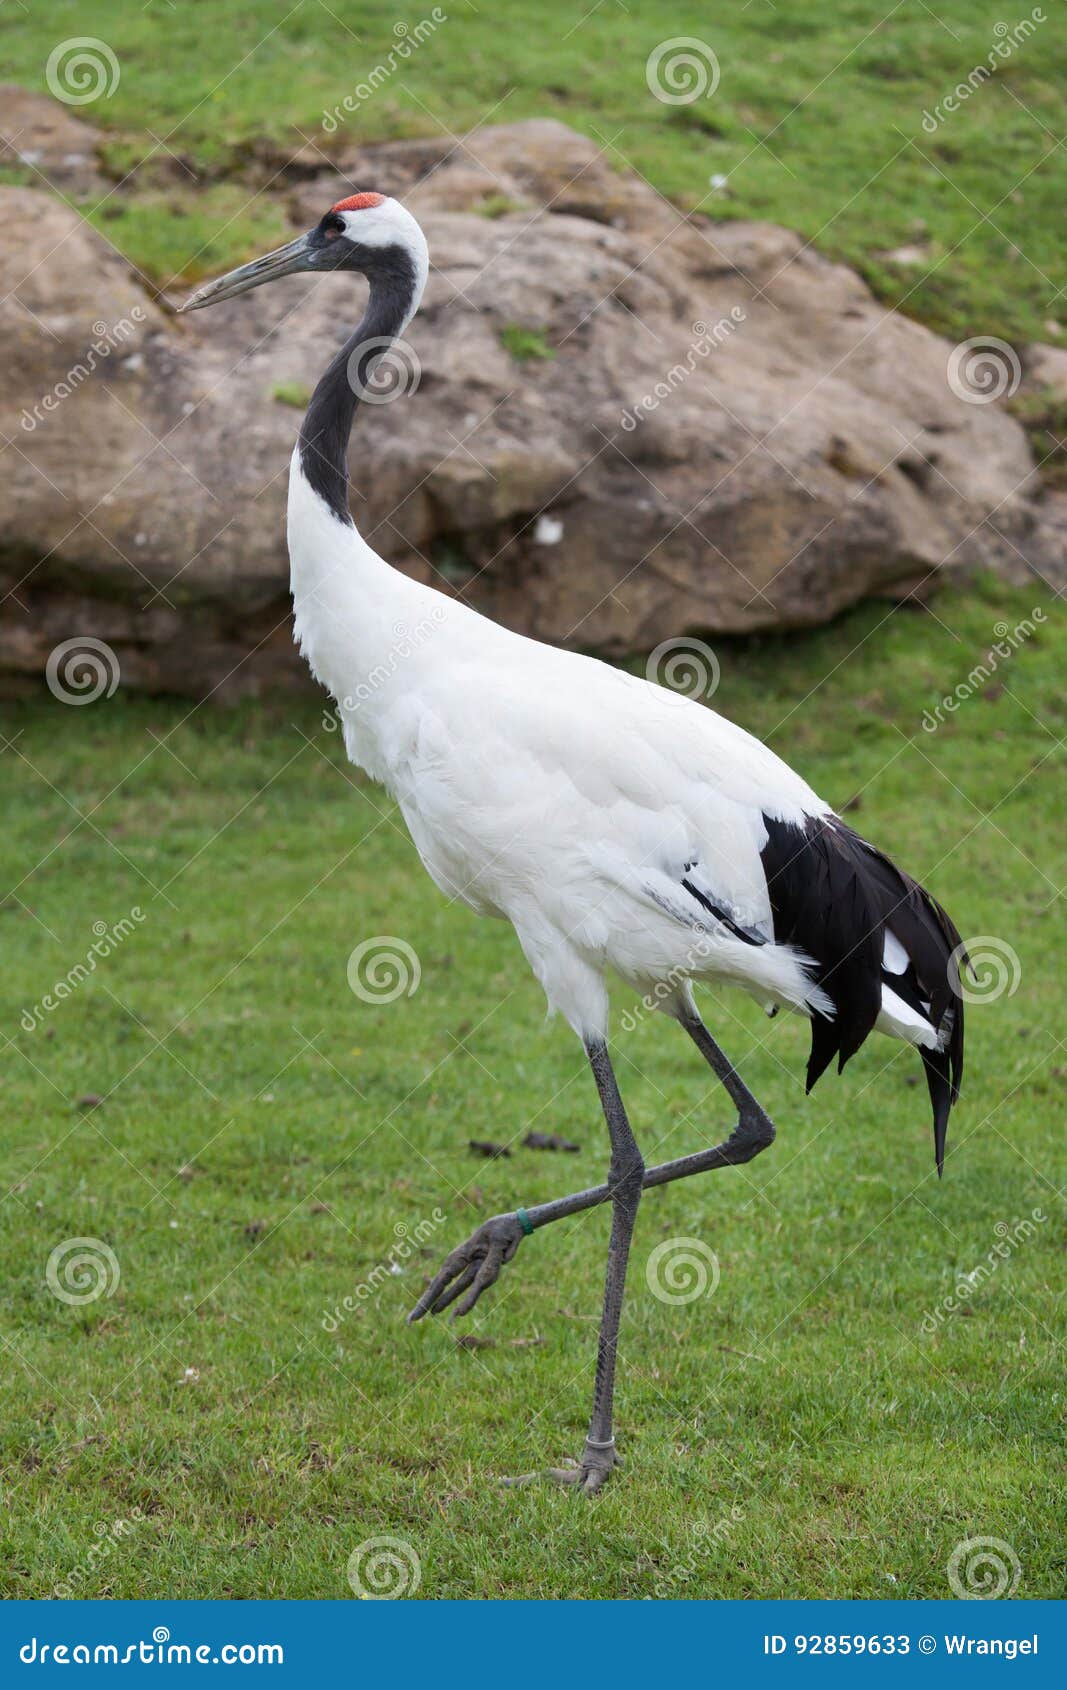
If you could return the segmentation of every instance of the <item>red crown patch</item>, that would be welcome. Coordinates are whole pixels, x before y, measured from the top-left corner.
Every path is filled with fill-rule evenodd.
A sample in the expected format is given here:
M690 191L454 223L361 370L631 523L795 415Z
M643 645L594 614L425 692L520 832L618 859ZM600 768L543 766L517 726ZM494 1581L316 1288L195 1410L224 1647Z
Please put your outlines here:
M384 202L385 195L375 192L363 192L352 195L337 202L331 208L333 212L354 211L376 207Z

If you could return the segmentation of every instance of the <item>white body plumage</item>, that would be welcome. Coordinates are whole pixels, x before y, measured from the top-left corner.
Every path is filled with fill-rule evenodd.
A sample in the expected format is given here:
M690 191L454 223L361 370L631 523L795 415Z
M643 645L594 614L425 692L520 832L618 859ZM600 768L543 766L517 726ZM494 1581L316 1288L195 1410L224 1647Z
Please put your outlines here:
M480 912L509 918L549 1001L585 1040L606 1034L608 970L667 1007L692 979L727 978L765 1001L833 1015L833 1005L812 981L810 960L791 946L776 943L763 863L767 814L794 824L833 813L808 785L762 743L706 707L588 657L552 648L503 629L459 602L405 577L376 555L353 527L338 520L306 480L298 451L291 465L288 527L296 637L315 675L337 700L349 757L395 795L426 869L444 892ZM932 1047L936 1029L884 987L881 1029ZM681 884L694 886L763 944L738 939Z

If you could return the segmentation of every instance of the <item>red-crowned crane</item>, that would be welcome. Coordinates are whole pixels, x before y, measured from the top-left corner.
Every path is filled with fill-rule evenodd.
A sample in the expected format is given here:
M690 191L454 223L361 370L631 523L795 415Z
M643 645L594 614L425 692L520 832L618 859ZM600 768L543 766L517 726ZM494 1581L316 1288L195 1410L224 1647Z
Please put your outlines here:
M449 1256L408 1317L469 1311L530 1233L564 1216L610 1201L612 1217L591 1419L583 1456L567 1477L591 1494L616 1466L613 1400L618 1333L630 1243L643 1188L749 1161L774 1141L774 1126L697 1015L693 980L730 980L768 1005L788 1005L811 1019L808 1089L836 1055L840 1070L874 1028L918 1047L932 1101L937 1169L941 1174L949 1109L958 1094L963 1062L962 945L951 920L930 894L858 835L768 748L710 709L598 661L519 636L392 568L361 539L348 510L347 446L357 404L377 362L416 313L428 274L427 243L414 217L393 198L368 192L340 199L308 234L204 287L183 308L200 309L294 272L355 271L369 281L367 312L320 378L303 420L290 468L288 532L296 638L315 675L337 700L348 756L393 793L429 875L448 896L511 923L552 1010L561 1011L585 1047L606 1118L611 1157L606 1183L562 1199L489 1219ZM608 1057L608 970L676 1019L713 1069L737 1111L737 1123L722 1144L646 1169ZM417 628L430 618L435 632L391 663L398 624Z

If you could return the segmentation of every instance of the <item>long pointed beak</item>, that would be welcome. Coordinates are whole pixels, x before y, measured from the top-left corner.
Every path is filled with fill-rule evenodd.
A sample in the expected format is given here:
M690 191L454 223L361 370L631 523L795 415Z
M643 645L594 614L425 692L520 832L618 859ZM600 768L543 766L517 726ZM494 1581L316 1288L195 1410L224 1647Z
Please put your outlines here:
M309 236L305 234L286 245L228 273L203 287L178 308L179 313L201 308L230 299L244 292L289 274L306 270L311 267L308 261L311 245Z

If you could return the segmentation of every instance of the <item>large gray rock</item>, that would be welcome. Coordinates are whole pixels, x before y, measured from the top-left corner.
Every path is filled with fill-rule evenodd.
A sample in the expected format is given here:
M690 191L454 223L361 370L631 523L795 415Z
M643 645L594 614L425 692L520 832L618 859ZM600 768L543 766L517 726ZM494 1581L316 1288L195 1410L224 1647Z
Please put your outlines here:
M97 131L67 104L16 85L2 84L0 88L0 161L6 169L22 170L34 185L55 190L62 195L91 196L105 192L106 184L98 159L99 137Z
M910 320L884 311L854 274L775 226L686 220L641 180L612 170L590 142L553 122L479 131L465 147L406 141L339 157L341 175L309 176L306 161L282 181L294 218L307 225L349 184L401 192L425 225L434 265L423 309L407 336L422 373L417 393L361 411L352 447L353 511L362 530L389 559L526 632L608 654L642 649L683 631L729 632L820 623L870 593L924 591L946 570L1048 564L1049 539L1024 430L1002 407L958 398L947 379L949 344ZM284 507L286 471L300 416L287 400L309 385L362 310L361 284L340 278L294 279L182 320L146 296L130 269L73 211L43 192L0 189L0 345L6 370L2 564L9 598L0 639L0 672L38 675L58 640L91 634L114 647L129 685L238 693L302 673L288 635ZM553 357L513 357L515 326Z

